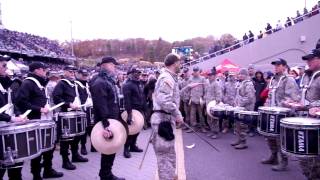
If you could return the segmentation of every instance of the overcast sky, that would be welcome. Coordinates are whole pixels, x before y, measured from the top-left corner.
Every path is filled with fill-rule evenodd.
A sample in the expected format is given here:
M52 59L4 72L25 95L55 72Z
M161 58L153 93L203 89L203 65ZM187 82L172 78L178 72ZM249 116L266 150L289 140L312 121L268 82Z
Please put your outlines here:
M102 38L113 39L140 38L151 39L157 39L161 37L165 40L169 41L182 40L194 37L212 35L218 38L221 34L230 33L238 38L242 38L243 34L249 30L256 34L265 28L267 22L274 26L278 20L284 21L288 16L295 17L297 9L302 13L305 4L305 0L49 0L0 0L2 11L2 20L5 27L9 29L43 36L61 41L70 40L71 35L70 22L72 19L73 34L73 38L82 40ZM317 2L318 0L307 0L307 7L309 11Z

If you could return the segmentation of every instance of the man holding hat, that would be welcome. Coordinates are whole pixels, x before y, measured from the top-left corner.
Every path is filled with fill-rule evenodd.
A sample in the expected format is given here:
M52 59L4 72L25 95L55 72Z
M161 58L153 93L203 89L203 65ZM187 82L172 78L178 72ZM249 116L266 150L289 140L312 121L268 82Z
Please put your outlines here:
M63 112L67 112L69 108L73 110L80 110L79 106L80 106L79 102L76 101L77 96L76 89L77 84L75 84L75 72L77 69L73 66L69 65L64 68L64 78L61 79L56 86L52 94L53 98L55 104L60 104L58 103L64 102L64 105L61 106L61 111ZM68 149L69 151L69 146L71 146L72 158L72 162L88 162L88 159L81 156L78 151L78 145L80 141L80 137L75 137L73 140L69 141L60 141L60 153L62 157L63 162L62 166L64 169L71 170L75 170L76 166L71 163L68 156L69 154Z
M222 100L222 89L221 87L216 80L216 72L215 68L208 74L209 78L209 84L208 82L205 86L205 92L204 99L206 103L207 106L208 104L208 103L212 101L216 101L217 104L221 102ZM210 132L206 135L210 137L213 139L214 139L218 138L219 130L219 118L221 117L213 117L213 118L208 115L207 117L208 122L211 132Z
M176 122L179 123L183 122L183 118L181 112L179 111L180 97L179 93L178 74L180 70L180 57L176 54L171 53L167 55L164 61L165 67L158 79L156 85L154 95L154 112L151 118L151 123L153 131L152 142L155 152L157 159L159 179L164 180L172 180L177 179L175 174L176 164L176 157L174 135L174 131L176 124Z
M275 74L269 85L269 94L265 106L272 106L285 107L287 102L298 101L300 96L298 86L294 78L287 75L287 68L288 66L285 60L280 58L272 62L271 64L274 65L274 72ZM285 171L288 164L288 158L285 154L281 152L280 145L280 139L278 138L266 137L268 145L271 151L271 156L268 158L261 161L262 164L269 164L274 165L271 170L278 171Z
M207 83L206 79L200 76L200 68L196 66L196 67L193 68L193 72L192 76L189 81L189 84L196 83L201 83L202 85L197 86L191 89L190 90L190 102L189 100L190 108L190 120L191 126L195 127L197 124L196 114L200 115L199 116L200 128L202 133L207 133L205 120L203 116L203 106L205 102L204 103L203 97L204 99L205 88L204 88L206 83ZM190 133L194 131L190 130L186 132L188 132Z
M12 82L10 78L8 77L6 72L7 68L7 63L10 59L9 57L0 55L0 108L1 108L8 104L8 96L10 92L9 87L10 87ZM9 180L22 180L22 174L21 174L23 163L19 163L14 165L15 168L8 168L8 176ZM0 114L0 121L7 122L23 122L27 120L28 119L17 116L12 116L8 114L4 112ZM6 171L6 167L4 167L4 165L0 163L1 168L0 169L0 179L2 179Z
M16 99L17 105L22 112L24 112L30 109L32 110L28 117L29 120L41 119L41 115L50 113L48 107L49 109L49 99L46 88L47 82L46 76L47 68L45 64L41 62L34 62L29 65L29 69L30 73L29 73L27 78L23 81L20 88L17 93L17 97ZM41 171L41 165L40 163L43 157L43 165L44 169L43 178L58 178L63 176L63 173L55 171L52 167L52 163L53 155L55 148L53 149L42 153L41 155L31 160L31 172L33 175L33 180L42 180ZM52 120L51 118L47 120Z
M127 81L125 83L122 88L124 97L124 107L128 114L127 122L129 126L132 122L132 111L133 109L138 110L145 118L144 113L146 109L146 99L143 92L143 85L140 80L141 71L135 67L132 67L127 73L128 77ZM131 156L130 152L142 152L142 149L138 148L136 144L139 133L138 133L134 135L128 135L128 137L126 142L124 146L124 157L126 158L130 158Z
M235 106L242 107L244 107L246 111L252 111L254 110L255 102L256 102L255 89L252 80L249 76L247 69L242 68L244 69L240 69L238 76L239 82L240 83L238 87L237 88L237 92L235 98ZM236 134L238 137L237 141L231 144L236 149L246 149L247 145L246 140L247 132L249 129L248 124L249 123L245 122L235 121L235 126Z
M105 129L103 134L105 138L110 138L113 136L112 132L108 129L109 123L108 119L119 119L120 117L119 99L118 98L116 83L116 71L115 66L119 64L116 61L113 57L103 57L100 66L100 71L90 86L90 91L92 94L93 105L94 111L94 115L97 121L101 121ZM113 175L112 170L113 163L115 158L116 154L107 155L101 154L100 170L99 172L100 180L124 180L124 178L120 178Z

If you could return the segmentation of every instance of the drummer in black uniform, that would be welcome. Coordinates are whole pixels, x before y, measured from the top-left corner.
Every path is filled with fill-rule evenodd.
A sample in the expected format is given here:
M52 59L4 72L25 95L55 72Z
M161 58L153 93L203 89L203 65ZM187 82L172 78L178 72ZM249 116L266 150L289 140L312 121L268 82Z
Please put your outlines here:
M8 89L11 85L12 82L10 78L8 77L6 72L7 68L7 62L10 58L9 57L5 57L0 55L0 108L4 106L8 103ZM22 167L23 163L19 163L13 168L9 168L8 170L8 174L9 180L22 180L22 173L21 175ZM22 122L26 120L25 118L11 116L3 112L4 113L0 113L0 121L9 122ZM6 169L4 169L0 168L0 179L2 179L6 171Z
M77 69L73 66L69 65L64 68L64 79L61 79L54 89L52 94L55 105L60 103L62 102L66 103L60 107L62 112L67 112L70 107L72 111L73 110L78 110L80 109L79 105L73 103L76 97L75 84L74 85L75 76L75 72ZM80 141L80 137L76 136L73 140L69 141L60 141L60 153L62 157L63 162L62 167L68 170L75 170L76 166L70 162L68 155L69 155L68 148L69 150L69 145L71 145L72 157L72 162L88 162L88 159L81 156L78 152L78 145Z
M104 57L100 65L101 69L95 80L94 80L90 86L90 91L92 94L94 113L95 117L97 121L101 121L105 128L104 135L105 138L109 138L113 136L112 132L108 130L109 123L108 119L120 119L120 112L119 103L116 86L115 65L119 65L113 57ZM124 178L119 178L113 175L112 170L113 163L115 158L115 154L107 155L101 154L100 170L99 175L101 180L124 180Z
M143 85L140 80L141 71L134 67L128 71L128 79L123 86L124 104L126 112L127 110L128 115L127 122L129 126L132 122L132 111L133 109L138 110L141 114L145 114L142 112L144 112L146 107L146 103L143 91ZM143 152L143 150L139 148L138 148L136 144L139 133L138 133L134 135L128 135L127 141L126 142L124 146L124 157L126 158L130 158L131 156L130 152Z
M81 104L85 104L87 100L88 96L88 89L87 91L88 85L88 79L89 73L87 70L83 69L79 70L78 70L75 83L77 83ZM92 127L88 126L87 126L85 134L81 136L81 154L83 155L87 155L86 144L87 140L87 136L88 134L90 135ZM89 125L90 121L88 114L87 117L87 121L88 119L87 125ZM83 107L83 110L87 113L88 113L86 107Z
M17 97L16 99L17 105L22 112L24 112L28 110L32 110L30 114L28 115L28 119L32 120L35 119L39 120L42 113L46 114L49 113L49 108L44 105L49 104L47 96L45 91L46 91L45 87L47 83L46 74L46 67L44 63L38 62L29 64L29 69L30 73L28 74L28 78L23 81L22 84L17 93ZM33 180L42 180L41 173L41 166L40 162L43 157L43 165L44 169L43 178L58 178L63 176L63 173L55 171L52 167L52 163L53 155L55 148L43 153L39 156L31 160L31 172L33 175ZM52 120L51 118L47 120Z

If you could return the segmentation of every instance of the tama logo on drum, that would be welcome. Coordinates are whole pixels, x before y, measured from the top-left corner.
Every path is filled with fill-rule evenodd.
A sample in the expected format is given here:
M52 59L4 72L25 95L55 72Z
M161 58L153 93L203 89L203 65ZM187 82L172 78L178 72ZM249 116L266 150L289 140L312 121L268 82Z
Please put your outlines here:
M274 132L275 130L275 116L271 115L270 114L269 125L269 130L270 132Z
M297 149L298 147L298 152L305 152L305 133L302 131L297 131L297 137L298 145Z

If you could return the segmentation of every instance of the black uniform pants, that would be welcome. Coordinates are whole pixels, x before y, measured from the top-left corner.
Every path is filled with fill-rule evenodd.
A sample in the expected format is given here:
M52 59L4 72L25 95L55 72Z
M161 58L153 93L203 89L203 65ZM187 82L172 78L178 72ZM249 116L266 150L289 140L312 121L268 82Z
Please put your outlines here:
M0 180L3 180L3 177L7 169L8 171L8 179L11 180L22 180L22 169L23 163L19 163L19 167L6 169L0 169Z
M31 160L31 173L35 176L39 176L41 172L41 161L43 157L43 166L45 171L48 170L52 169L52 163L53 155L55 150L55 146L53 149L48 151L44 152L39 156L38 157Z
M60 153L63 158L67 158L69 154L69 146L71 146L71 151L73 156L78 155L78 145L81 139L81 136L75 136L73 140L67 141L60 141Z
M125 148L129 148L130 147L131 148L136 145L138 135L140 134L138 133L134 135L128 135L125 145Z
M107 155L103 154L101 154L101 160L100 169L101 167L99 174L101 180L112 180L112 176L113 176L112 172L112 168L113 164L116 154Z

